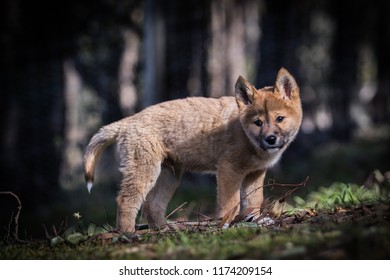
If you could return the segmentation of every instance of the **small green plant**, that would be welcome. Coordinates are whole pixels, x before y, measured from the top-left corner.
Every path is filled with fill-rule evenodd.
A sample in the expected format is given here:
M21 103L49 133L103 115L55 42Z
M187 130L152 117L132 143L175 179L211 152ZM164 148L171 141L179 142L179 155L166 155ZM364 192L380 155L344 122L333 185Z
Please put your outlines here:
M56 236L50 240L50 245L53 247L63 243L67 243L69 244L76 245L88 240L92 237L99 234L106 233L112 228L108 225L104 225L100 226L94 223L90 223L86 224L82 219L81 221L81 216L78 212L73 214L73 217L77 219L76 223L68 228L63 234Z
M327 187L321 187L316 191L312 192L304 199L298 196L294 197L294 206L297 208L329 209L339 206L349 207L348 206L360 205L364 203L371 203L389 199L389 193L380 188L368 188L365 186L361 186L354 184L348 184L337 182Z

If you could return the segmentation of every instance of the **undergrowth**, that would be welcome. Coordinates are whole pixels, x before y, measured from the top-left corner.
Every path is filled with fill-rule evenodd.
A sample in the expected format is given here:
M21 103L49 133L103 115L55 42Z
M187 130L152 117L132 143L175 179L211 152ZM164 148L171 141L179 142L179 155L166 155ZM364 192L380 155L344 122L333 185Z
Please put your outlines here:
M241 259L245 258L256 259L381 259L390 257L390 191L389 176L376 171L363 187L354 184L334 183L328 187L321 187L304 198L296 196L280 199L266 211L273 223L259 225L262 216L255 216L253 209L238 219L230 220L227 228L222 229L220 221L212 220L195 223L186 223L174 222L164 229L156 230L140 230L135 234L114 232L111 225L98 225L84 221L80 213L73 213L72 224L55 231L51 235L47 233L47 240L24 242L9 235L1 241L0 259Z
M348 184L337 182L327 187L321 187L316 191L309 193L307 197L303 198L299 196L294 196L293 201L292 208L299 209L307 208L322 209L332 209L336 207L348 207L365 204L376 203L390 199L390 190L389 185L380 185L376 184L370 187L353 184Z

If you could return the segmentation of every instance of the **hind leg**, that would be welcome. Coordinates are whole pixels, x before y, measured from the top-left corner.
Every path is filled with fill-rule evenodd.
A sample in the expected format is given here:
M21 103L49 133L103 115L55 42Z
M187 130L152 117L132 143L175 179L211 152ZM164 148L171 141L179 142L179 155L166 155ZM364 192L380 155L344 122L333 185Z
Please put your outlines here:
M174 193L180 182L182 171L178 168L176 168L171 165L165 165L163 164L160 175L153 189L149 193L146 198L143 208L144 213L150 227L155 228L161 227L166 224L165 217L167 206Z
M154 162L145 160L146 155L141 162L134 160L130 166L126 166L122 171L123 177L120 190L117 197L117 229L121 232L135 232L135 223L138 212L148 193L154 186L160 174L161 168L161 161Z

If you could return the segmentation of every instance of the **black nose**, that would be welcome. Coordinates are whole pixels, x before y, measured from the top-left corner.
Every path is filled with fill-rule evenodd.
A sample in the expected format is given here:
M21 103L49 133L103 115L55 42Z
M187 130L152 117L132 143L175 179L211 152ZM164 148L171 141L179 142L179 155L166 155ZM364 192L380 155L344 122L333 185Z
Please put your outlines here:
M271 145L275 145L277 138L275 135L272 135L268 136L264 139L267 144Z

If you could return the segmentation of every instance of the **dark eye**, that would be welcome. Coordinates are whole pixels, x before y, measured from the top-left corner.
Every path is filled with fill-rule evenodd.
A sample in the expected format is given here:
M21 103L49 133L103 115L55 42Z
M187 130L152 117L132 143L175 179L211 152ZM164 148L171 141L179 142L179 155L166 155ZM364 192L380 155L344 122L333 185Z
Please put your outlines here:
M276 120L279 124L280 123L285 119L285 117L281 116L277 116Z
M258 119L254 121L254 124L257 126L261 127L263 123L261 120Z

